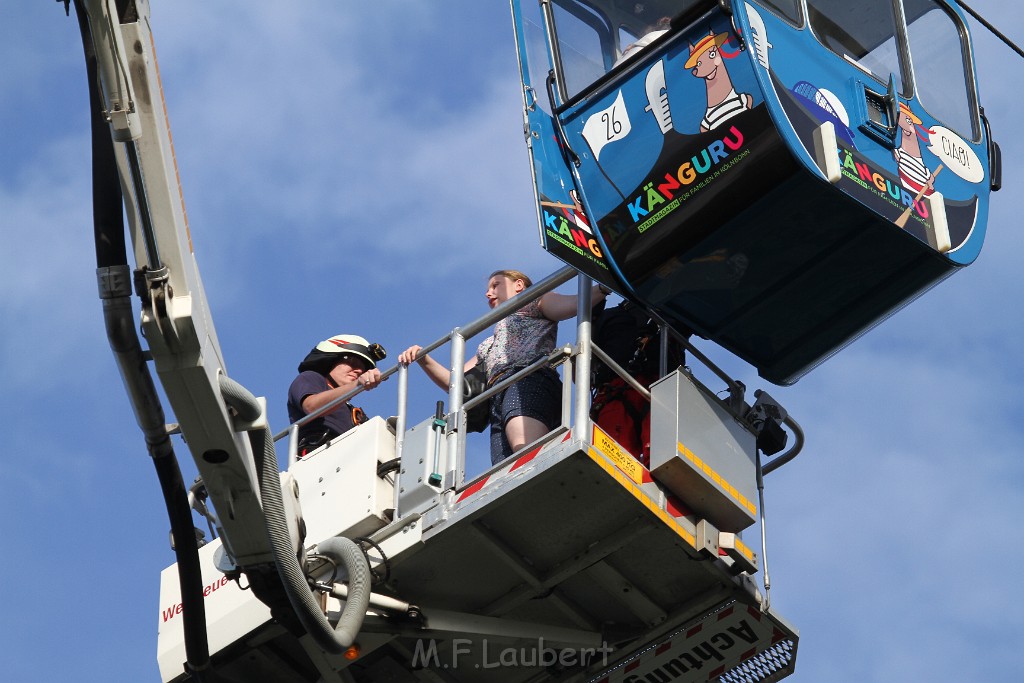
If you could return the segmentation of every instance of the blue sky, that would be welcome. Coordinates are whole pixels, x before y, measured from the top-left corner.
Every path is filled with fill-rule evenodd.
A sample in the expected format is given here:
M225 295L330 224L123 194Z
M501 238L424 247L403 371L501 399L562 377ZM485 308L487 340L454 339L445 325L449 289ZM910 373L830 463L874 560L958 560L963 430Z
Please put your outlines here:
M404 346L432 341L484 311L483 278L495 268L514 267L542 277L561 265L538 248L509 11L501 1L331 3L215 3L154 1L153 26L195 249L231 377L268 399L274 432L287 426L283 397L299 360L318 341L337 333L358 333L389 348L388 368ZM972 21L983 103L1004 156L1004 191L993 196L987 243L976 264L942 284L788 389L767 387L805 428L808 444L798 460L767 478L767 504L772 604L802 631L795 681L857 683L902 680L1008 681L1018 661L1024 620L1013 604L1015 570L1024 563L1018 516L1024 508L1024 440L1019 265L1024 244L1014 208L1024 182L1019 124L1024 62ZM158 680L155 654L159 571L173 561L158 484L105 339L94 277L85 78L76 24L51 0L0 8L0 236L0 423L7 443L0 533L6 547L0 577L0 667L6 680ZM976 0L969 3L1009 35L1024 41L1024 12L1013 3ZM748 367L705 344L702 348L753 388L762 385ZM425 415L440 394L415 373L412 398ZM363 400L368 412L393 413L391 388ZM180 441L176 445L188 481L195 472Z

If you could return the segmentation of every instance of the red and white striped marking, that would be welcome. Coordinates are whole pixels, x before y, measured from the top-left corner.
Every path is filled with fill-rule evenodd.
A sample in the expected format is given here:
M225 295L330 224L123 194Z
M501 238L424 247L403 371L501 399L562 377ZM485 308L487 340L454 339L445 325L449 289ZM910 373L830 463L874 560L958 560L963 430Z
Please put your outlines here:
M562 441L554 440L550 441L538 447L515 459L510 459L499 469L481 478L462 491L456 500L457 504L463 502L481 492L492 487L505 476L523 467L534 459L540 454L571 439L571 431L566 433Z

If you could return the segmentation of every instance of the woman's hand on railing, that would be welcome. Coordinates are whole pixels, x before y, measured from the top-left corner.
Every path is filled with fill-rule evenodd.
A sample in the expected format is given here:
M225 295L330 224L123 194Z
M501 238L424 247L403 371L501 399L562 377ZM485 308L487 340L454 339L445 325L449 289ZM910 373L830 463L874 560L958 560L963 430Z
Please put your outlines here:
M413 345L398 355L399 362L408 366L417 360L417 356L422 349L422 347L418 345ZM427 357L425 354L423 358Z
M399 362L407 366L416 361L432 381L440 388L447 391L451 376L450 370L446 367L433 359L429 355L423 354L417 360L417 356L422 351L422 347L418 345L412 345L400 354L398 358ZM475 364L475 356L473 361Z

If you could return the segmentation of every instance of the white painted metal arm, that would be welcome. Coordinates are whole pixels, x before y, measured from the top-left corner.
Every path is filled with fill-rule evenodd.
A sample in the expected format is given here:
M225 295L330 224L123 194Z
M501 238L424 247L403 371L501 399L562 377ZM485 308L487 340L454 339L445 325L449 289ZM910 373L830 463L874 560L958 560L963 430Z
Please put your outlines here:
M137 269L136 291L142 299L141 325L160 380L216 510L226 546L236 563L244 566L272 560L259 498L255 466L246 433L239 430L221 394L219 376L227 374L193 251L159 74L147 0L136 0L133 14L119 18L114 0L86 0L91 35L96 49L105 115L110 122Z

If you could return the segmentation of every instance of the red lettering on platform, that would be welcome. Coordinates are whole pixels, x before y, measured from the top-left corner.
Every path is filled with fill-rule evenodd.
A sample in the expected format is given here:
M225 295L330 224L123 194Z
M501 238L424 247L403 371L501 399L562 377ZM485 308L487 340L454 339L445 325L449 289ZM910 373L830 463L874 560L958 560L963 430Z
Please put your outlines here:
M223 576L204 587L203 592L204 599L221 587L227 584L231 580L227 577ZM172 606L162 610L162 621L166 622L182 612L184 606L180 602Z

